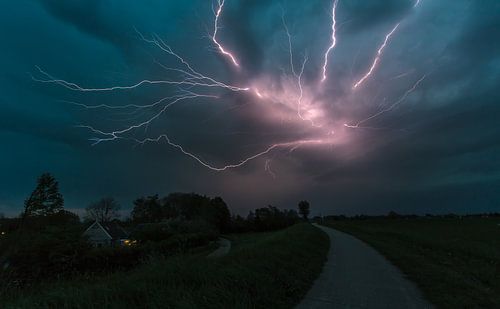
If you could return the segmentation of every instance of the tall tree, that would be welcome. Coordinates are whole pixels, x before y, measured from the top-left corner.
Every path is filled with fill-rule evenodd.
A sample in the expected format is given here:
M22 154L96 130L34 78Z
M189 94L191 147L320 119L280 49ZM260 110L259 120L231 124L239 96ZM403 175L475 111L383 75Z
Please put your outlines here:
M109 222L120 217L119 211L121 207L115 199L111 197L105 197L96 202L89 205L86 209L86 219L94 221L103 222Z
M134 201L134 207L131 213L132 220L137 223L150 223L159 222L163 219L162 212L162 204L160 200L158 195L153 195L155 196L141 197Z
M212 208L214 212L214 217L215 225L221 230L219 231L225 232L229 230L231 219L231 215L226 203L225 202L221 197L216 197L210 200L210 205Z
M38 179L36 188L25 202L25 207L23 215L26 217L33 216L45 216L57 213L63 210L64 204L64 200L62 195L59 191L58 181L49 173L43 173Z
M298 205L299 210L299 214L303 217L304 220L308 220L308 217L310 213L310 205L308 201L302 200L304 201L300 201Z

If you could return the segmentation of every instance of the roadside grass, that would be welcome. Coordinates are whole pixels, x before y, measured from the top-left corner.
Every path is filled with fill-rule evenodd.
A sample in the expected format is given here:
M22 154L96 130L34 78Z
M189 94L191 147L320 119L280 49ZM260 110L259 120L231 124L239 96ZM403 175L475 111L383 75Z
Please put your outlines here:
M440 219L432 218L421 218L417 219L376 219L332 221L323 224L351 234L371 245L397 266L413 281L419 286L429 301L441 308L500 308L500 219L487 218Z
M227 256L216 259L207 259L205 254L184 255L165 259L153 259L148 263L134 270L95 278L57 282L47 286L43 290L30 292L4 303L1 308L290 308L301 300L319 274L326 259L329 243L327 235L309 224L299 224L278 232L246 235L229 235L234 245Z

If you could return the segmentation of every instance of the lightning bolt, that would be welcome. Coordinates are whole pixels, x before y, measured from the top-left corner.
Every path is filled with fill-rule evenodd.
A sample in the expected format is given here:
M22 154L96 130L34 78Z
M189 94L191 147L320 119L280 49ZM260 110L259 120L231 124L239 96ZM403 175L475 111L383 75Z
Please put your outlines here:
M213 42L217 47L220 52L220 53L229 58L234 65L235 67L239 68L239 64L234 55L230 52L226 50L218 40L217 37L218 31L221 29L219 25L219 20L222 14L224 8L225 2L225 0L218 0L218 6L215 12L214 28L213 33L211 37Z
M337 40L336 35L336 10L339 0L334 0L332 8L332 24L331 28L332 32L331 39L331 44L325 53L324 56L323 72L322 75L321 82L325 82L327 78L327 72L329 56L332 50L335 48Z
M96 88L90 88L84 87L75 83L60 79L55 78L37 66L38 71L47 79L40 79L32 76L32 80L43 83L54 83L73 91L86 92L108 92L120 90L130 90L138 88L145 85L165 85L184 86L195 87L218 88L222 88L237 92L242 91L249 91L250 87L240 87L228 85L218 82L204 82L198 81L188 78L179 81L167 80L152 80L146 79L131 85Z
M276 179L276 175L271 169L271 164L272 160L271 159L267 159L265 163L265 167L264 170L270 174L272 178Z
M358 122L354 125L344 124L345 127L352 128L361 128L360 125L368 121L378 117L383 114L393 110L396 107L406 100L409 95L415 91L420 84L422 82L423 82L427 75L423 75L419 80L417 80L415 84L409 89L395 102L389 106L372 115L369 117Z
M236 168L280 150L287 150L291 153L300 148L327 145L333 145L336 137L334 127L314 130L314 134L324 134L325 138L300 139L272 144L260 151L250 155L234 163L222 165L210 163L173 140L167 133L142 139L135 137L139 130L147 131L150 125L158 120L174 105L200 99L220 99L220 95L213 95L214 90L239 93L246 92L260 99L259 102L282 104L291 110L291 119L310 122L312 127L320 128L313 120L324 112L312 107L317 101L317 84L312 87L304 82L304 74L309 58L306 50L300 68L295 67L292 36L286 23L284 9L282 19L284 29L287 36L290 70L291 74L285 71L282 78L283 91L250 81L252 87L239 86L221 81L196 69L188 60L177 53L156 34L147 37L136 29L137 34L141 40L154 46L176 61L176 67L168 67L155 59L155 63L166 71L175 73L175 79L145 79L129 85L122 85L98 88L94 87L85 87L79 84L54 77L37 66L37 77L32 75L32 79L38 82L57 85L72 91L97 93L132 90L148 85L176 87L178 91L173 95L165 96L151 103L114 105L104 104L92 105L70 102L89 110L124 110L121 114L133 116L121 121L128 121L122 128L107 130L88 125L77 126L89 130L95 137L91 138L92 145L119 140L131 141L138 145L149 143L158 143L164 141L179 152L195 161L202 166L216 172L221 172ZM235 56L218 41L220 19L224 9L225 0L217 0L217 6L214 10L215 19L213 32L209 37L220 53L236 67L240 66ZM337 44L336 34L337 30L336 11L340 0L333 0L332 4L331 43L324 55L321 83L326 81L330 57ZM362 124L392 110L407 99L427 76L425 74L395 102L353 125L343 124L349 128L366 128ZM400 25L399 22L385 37L369 70L353 87L354 89L362 85L372 74L379 63L385 48ZM271 169L271 159L266 159L264 168L274 179L276 175ZM410 71L397 76L392 79L402 78L414 71ZM420 0L417 0L414 7L419 6ZM232 110L243 105L239 105L228 110ZM247 104L256 102L250 100Z
M299 94L297 98L297 115L302 121L306 121L310 122L313 127L321 127L317 125L312 119L304 117L302 114L302 104L304 93L304 89L302 81L304 71L306 65L308 61L308 57L307 53L306 53L302 62L301 68L299 73L296 72L294 62L293 48L292 39L290 32L285 19L285 13L283 9L282 18L282 22L287 38L289 55L290 69L297 82L297 86L299 90Z
M382 44L377 51L377 54L371 66L366 74L352 86L354 90L356 89L360 86L370 77L380 61L384 50L392 36L400 26L400 23L397 23L385 37L385 38ZM416 1L413 7L415 8L419 5L421 0L416 0Z
M188 151L182 146L171 141L167 135L164 134L156 138L147 138L143 140L131 139L139 144L144 144L150 142L159 142L164 139L169 145L175 148L185 155L191 158L196 161L203 166L213 171L220 172L240 167L271 152L276 149L282 148L287 149L295 149L302 146L315 146L329 144L333 143L333 141L320 139L300 140L290 142L278 143L274 144L270 146L264 150L239 161L239 162L218 167L203 160L198 156Z
M359 87L366 80L370 77L377 66L380 60L384 50L387 45L387 44L391 37L393 35L400 25L400 23L399 23L385 36L385 40L379 48L377 52L377 55L374 60L370 68L366 74L358 81L353 85L353 89L355 89Z

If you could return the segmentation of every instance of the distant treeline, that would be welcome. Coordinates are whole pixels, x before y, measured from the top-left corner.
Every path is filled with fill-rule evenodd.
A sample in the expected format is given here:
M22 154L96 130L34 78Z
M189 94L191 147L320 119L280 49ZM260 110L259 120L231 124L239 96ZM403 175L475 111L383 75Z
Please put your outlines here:
M342 215L337 215L317 216L312 219L313 221L318 222L324 220L353 220L376 219L415 219L422 218L420 219L431 218L447 219L466 218L489 218L500 217L500 213L496 212L485 213L469 214L464 215L451 213L445 214L427 214L423 215L409 214L399 214L393 211L392 211L385 215L354 215L350 216Z

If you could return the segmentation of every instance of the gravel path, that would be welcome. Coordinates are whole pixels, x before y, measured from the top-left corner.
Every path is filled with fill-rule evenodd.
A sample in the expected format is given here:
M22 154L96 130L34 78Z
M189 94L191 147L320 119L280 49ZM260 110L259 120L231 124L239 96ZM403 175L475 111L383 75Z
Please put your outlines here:
M382 308L386 309L393 308L433 308L433 306L423 299L422 295L414 284L405 278L403 274L372 247L352 236L327 227L315 225L330 236L330 249L328 253L328 260L324 266L323 270L311 289L303 300L297 307L298 309L313 308Z

